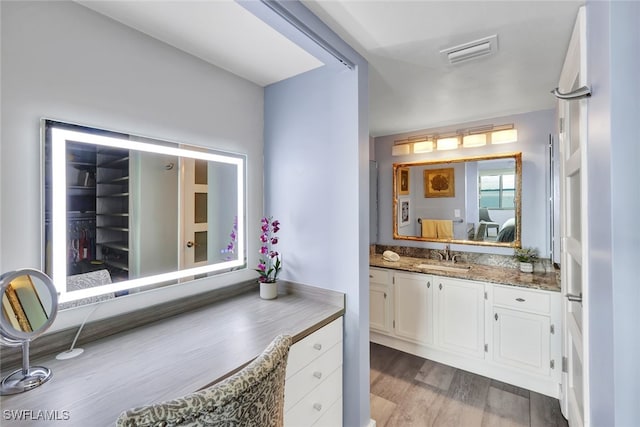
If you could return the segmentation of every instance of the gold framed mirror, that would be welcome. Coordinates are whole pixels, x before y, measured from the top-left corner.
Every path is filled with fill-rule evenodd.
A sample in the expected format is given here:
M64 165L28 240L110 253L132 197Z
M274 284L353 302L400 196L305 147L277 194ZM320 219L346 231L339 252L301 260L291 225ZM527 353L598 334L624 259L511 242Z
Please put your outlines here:
M404 240L505 247L521 247L522 154L517 152L480 156L397 163L393 163L393 239Z

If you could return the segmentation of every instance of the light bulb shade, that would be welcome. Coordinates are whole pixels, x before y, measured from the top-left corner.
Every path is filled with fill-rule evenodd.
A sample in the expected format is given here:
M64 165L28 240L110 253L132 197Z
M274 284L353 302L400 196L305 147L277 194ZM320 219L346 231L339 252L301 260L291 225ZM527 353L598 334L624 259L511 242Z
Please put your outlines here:
M437 150L450 150L457 149L458 147L459 139L456 135L455 137L443 138L437 140Z
M433 141L428 140L426 141L422 141L413 143L413 153L425 153L432 152L433 150Z
M472 147L477 147L486 145L487 141L487 135L483 133L481 134L473 134L464 136L462 145L467 148Z
M491 133L491 144L500 144L516 142L518 138L517 133L517 129L509 129L505 130L496 131Z
M410 155L410 144L404 144L394 145L392 148L392 156Z

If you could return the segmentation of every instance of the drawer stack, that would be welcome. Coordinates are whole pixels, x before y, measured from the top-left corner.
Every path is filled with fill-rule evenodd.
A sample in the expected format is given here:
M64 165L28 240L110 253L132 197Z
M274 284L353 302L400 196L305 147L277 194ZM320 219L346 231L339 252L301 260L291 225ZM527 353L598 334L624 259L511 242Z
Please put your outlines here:
M342 317L296 343L291 347L288 359L285 389L285 418L284 423L286 427L301 427L305 426L324 427L342 426L342 340L343 330Z

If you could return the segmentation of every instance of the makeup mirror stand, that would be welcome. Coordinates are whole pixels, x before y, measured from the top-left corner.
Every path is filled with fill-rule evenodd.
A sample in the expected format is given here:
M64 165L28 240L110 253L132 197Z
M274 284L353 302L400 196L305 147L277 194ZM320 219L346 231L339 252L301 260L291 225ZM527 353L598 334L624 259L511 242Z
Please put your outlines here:
M29 353L30 341L26 340L21 343L22 351L22 368L14 371L3 379L0 385L0 394L4 395L20 393L39 386L49 380L52 374L50 369L40 366L30 366L29 361Z
M30 366L29 360L30 346L31 341L45 332L52 324L57 314L58 303L56 290L50 278L39 270L31 269L23 269L6 273L0 276L0 298L2 298L2 313L0 317L0 344L11 347L21 346L22 350L22 367L12 372L0 381L0 395L7 395L21 393L37 387L48 381L52 375L51 369L40 366Z

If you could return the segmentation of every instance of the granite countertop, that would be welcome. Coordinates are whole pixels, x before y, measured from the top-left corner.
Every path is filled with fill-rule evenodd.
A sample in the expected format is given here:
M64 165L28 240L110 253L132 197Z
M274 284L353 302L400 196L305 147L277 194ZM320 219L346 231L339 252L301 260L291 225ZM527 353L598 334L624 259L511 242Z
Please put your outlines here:
M541 273L543 272L523 273L516 269L497 266L491 266L479 264L455 263L457 264L445 263L430 259L401 256L399 261L393 262L384 260L381 254L370 255L370 267L378 267L411 272L431 274L447 277L482 281L492 283L551 291L560 292L560 285L555 272ZM454 271L423 269L417 267L418 264L449 265L460 267L470 266L471 268L467 271Z

